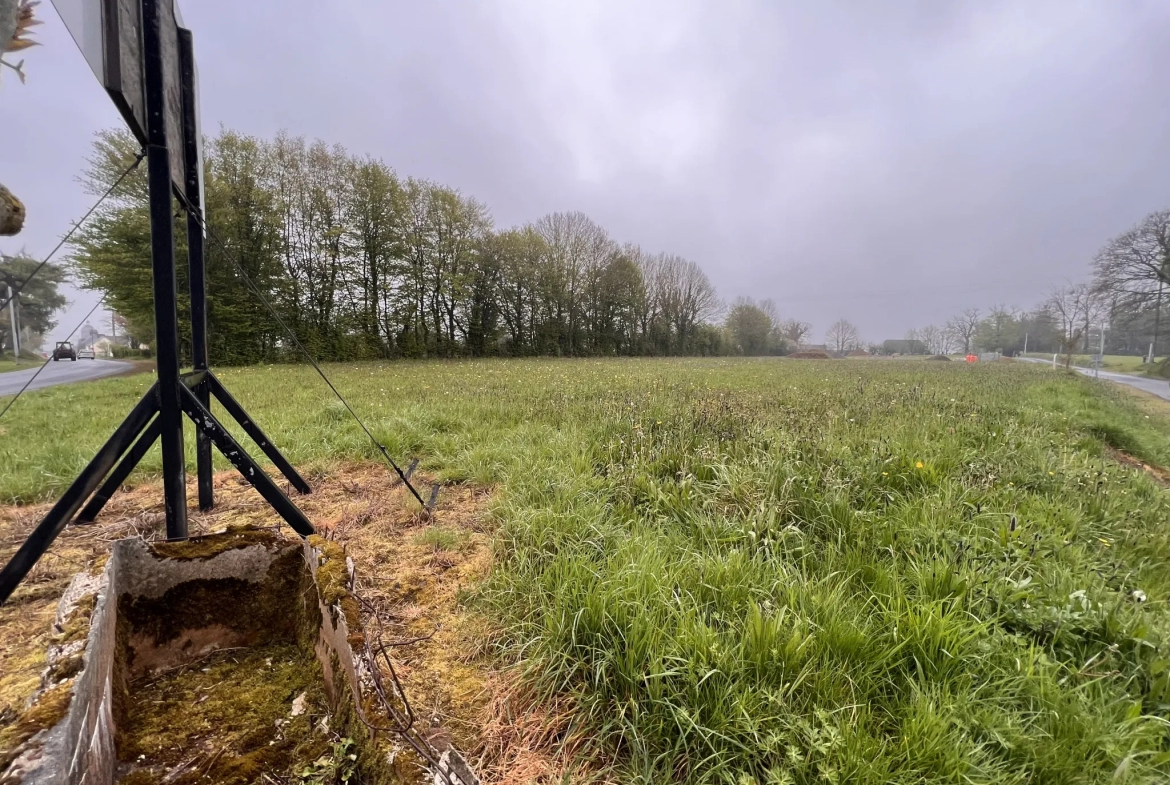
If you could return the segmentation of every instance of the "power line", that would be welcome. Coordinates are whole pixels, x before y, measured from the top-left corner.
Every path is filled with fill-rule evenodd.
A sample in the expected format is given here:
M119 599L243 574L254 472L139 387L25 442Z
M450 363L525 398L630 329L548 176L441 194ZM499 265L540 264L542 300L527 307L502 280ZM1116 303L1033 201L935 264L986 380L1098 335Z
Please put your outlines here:
M57 253L94 212L119 186L128 175L137 168L145 156L145 151L141 151L136 158L122 173L117 179L61 239L53 249L14 290L9 298L0 303L0 311L8 306L10 302L18 296L24 287Z
M273 306L263 292L250 278L238 260L208 225L199 211L193 210L187 199L181 198L184 207L197 221L212 241L221 257L229 261L239 275L289 337L297 348L361 428L374 446L376 446L386 461L420 504L429 509L429 505L416 490L406 473L395 462L387 449L373 434L342 394L338 390L296 335Z
M37 370L0 412L1 419L4 415L28 388L46 366L53 361L50 357ZM65 337L66 342L88 321L90 317L104 302L105 296L103 295L90 311L76 327Z

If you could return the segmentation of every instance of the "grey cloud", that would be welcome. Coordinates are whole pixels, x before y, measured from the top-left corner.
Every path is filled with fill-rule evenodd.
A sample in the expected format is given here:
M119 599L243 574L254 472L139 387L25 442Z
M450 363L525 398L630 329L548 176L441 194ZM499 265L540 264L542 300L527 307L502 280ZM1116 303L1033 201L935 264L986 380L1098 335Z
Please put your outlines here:
M867 339L892 337L967 307L1001 301L1030 306L1054 283L1081 276L1098 245L1151 210L1170 205L1170 105L1163 98L1170 61L1170 4L1153 0L908 2L639 2L458 1L430 3L187 0L183 13L196 35L207 131L222 125L265 136L287 129L383 158L403 174L441 180L487 202L501 226L527 221L553 210L583 209L619 239L688 256L707 268L724 296L772 296L784 312L825 326L842 315L856 322ZM30 228L21 241L39 252L88 204L73 182L91 132L118 119L58 23L41 34L46 47L28 52L29 85L6 79L0 89L0 114L22 153L0 162L0 172L30 203Z

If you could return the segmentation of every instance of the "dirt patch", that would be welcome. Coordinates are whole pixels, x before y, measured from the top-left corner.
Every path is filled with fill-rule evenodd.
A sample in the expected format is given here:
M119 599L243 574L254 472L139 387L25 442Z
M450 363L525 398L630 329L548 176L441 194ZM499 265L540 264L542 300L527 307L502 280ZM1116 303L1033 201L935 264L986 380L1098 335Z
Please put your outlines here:
M514 679L493 669L487 653L494 634L486 619L467 605L471 593L491 569L491 526L486 515L487 490L465 486L444 487L432 519L421 513L418 503L380 465L350 464L310 478L313 494L293 497L327 543L343 544L354 564L367 634L389 644L395 670L411 703L417 727L441 747L444 735L467 754L473 765L489 751L493 762L516 758L506 748L510 736L499 729L511 720L495 714L509 704L497 696L511 691ZM43 673L58 600L75 572L101 569L113 540L135 536L156 542L166 539L160 484L151 482L117 493L94 525L68 527L6 605L0 608L0 715L20 715ZM215 476L216 509L204 514L192 505L189 515L191 535L205 534L241 524L280 526L279 519L251 487L232 471ZM0 562L8 560L50 505L0 508ZM221 747L220 761L228 760L235 736L210 733L180 745L191 749L182 760L203 774L224 764L211 759ZM216 661L210 661L187 673L194 676L193 689L211 688L202 677L215 671ZM544 755L534 751L528 757L538 769L554 771ZM158 718L143 717L142 745L150 745L151 726ZM181 557L207 558L195 543ZM193 480L187 489L191 505L197 499ZM197 721L213 729L218 723L210 716ZM287 713L288 694L281 694L280 711ZM275 704L266 697L258 703L271 709ZM152 690L162 682L143 683Z
M928 361L946 362L950 362L953 360L948 356L943 354L939 354L927 358Z
M1170 470L1149 464L1119 449L1106 445L1105 449L1108 456L1119 463L1144 472L1165 487L1170 487Z

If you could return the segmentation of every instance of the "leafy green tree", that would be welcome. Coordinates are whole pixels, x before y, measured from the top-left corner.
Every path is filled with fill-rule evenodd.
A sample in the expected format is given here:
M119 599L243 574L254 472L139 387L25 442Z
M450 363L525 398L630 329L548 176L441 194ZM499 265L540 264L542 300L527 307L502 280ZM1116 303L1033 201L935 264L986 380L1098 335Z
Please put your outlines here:
M768 312L750 298L740 297L733 305L726 316L724 324L730 333L736 347L742 355L762 355L771 353L775 346L774 337L776 326Z
M0 257L0 303L9 300L6 285L11 285L14 292L20 284L19 294L9 306L17 308L20 330L27 336L44 336L58 324L52 317L60 309L66 305L66 299L59 291L59 285L66 280L66 271L62 266L50 263L44 265L32 276L39 263L37 260L21 257ZM0 346L12 348L11 321L7 307L0 314Z
M974 345L985 351L1006 352L1014 350L1017 344L1022 342L1023 335L1020 330L1020 313L1016 308L1000 305L994 305L986 317L980 321L974 337Z

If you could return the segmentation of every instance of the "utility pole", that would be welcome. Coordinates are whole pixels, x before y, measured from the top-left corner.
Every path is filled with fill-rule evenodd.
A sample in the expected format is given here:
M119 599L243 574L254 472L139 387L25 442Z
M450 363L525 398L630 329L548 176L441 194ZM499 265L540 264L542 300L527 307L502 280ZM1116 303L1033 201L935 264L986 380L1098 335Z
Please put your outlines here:
M1100 368L1103 363L1105 348L1105 337L1106 325L1102 323L1100 331L1099 356L1099 361L1095 364L1096 368L1094 377L1099 378Z
M20 352L20 347L16 313L16 302L11 284L10 283L7 287L8 308L10 319L10 324L15 363L19 364Z
M1025 339L1024 344L1023 353L1026 357L1027 353L1028 335L1026 331L1025 335Z
M1158 295L1156 303L1156 312L1153 339L1150 344L1147 362L1151 365L1154 361L1155 353L1160 324L1160 308L1162 296L1162 292L1164 283L1160 279L1159 286Z

